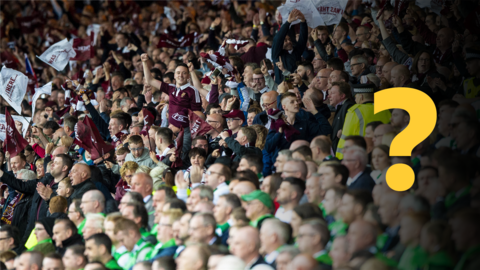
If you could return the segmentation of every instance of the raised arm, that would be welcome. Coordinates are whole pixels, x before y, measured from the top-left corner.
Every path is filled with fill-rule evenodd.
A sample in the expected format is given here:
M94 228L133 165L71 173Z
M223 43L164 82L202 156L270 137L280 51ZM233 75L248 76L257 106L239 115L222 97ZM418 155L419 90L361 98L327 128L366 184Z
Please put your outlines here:
M145 79L147 84L149 84L157 89L160 89L162 84L162 82L153 78L150 72L151 66L150 64L148 55L145 53L141 55L141 58L143 66Z

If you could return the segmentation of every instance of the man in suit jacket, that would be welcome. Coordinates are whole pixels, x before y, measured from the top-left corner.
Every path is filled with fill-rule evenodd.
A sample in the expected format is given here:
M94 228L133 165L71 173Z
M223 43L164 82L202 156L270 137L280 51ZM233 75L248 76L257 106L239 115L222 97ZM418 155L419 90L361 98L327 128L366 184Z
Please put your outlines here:
M336 113L332 125L333 131L331 135L333 151L335 152L340 138L336 134L342 129L348 109L356 103L351 100L351 90L350 86L347 82L343 81L337 81L332 83L332 87L329 91L329 95L328 98L330 102L330 105L336 108Z
M370 170L367 169L368 157L366 151L362 148L358 146L354 145L344 149L344 158L342 162L349 170L349 177L347 181L347 188L351 190L366 190L371 192L376 184L370 175Z

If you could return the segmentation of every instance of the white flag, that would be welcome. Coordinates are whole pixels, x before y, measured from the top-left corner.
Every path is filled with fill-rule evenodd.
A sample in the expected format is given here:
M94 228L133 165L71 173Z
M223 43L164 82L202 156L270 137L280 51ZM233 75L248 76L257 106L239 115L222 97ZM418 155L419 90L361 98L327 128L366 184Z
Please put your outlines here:
M28 84L28 77L22 73L13 69L10 69L3 66L1 73L2 81L0 81L2 84L0 91L0 95L9 103L12 108L14 108L17 113L21 115L21 104L26 92Z
M58 71L62 71L66 66L69 62L70 58L77 56L73 48L71 43L66 39L63 40L58 42L49 47L41 56L37 56L39 59L56 69Z
M324 25L324 21L318 12L312 0L287 0L284 6L278 8L280 13L282 16L283 24L288 20L288 16L294 9L298 9L305 17L307 25L311 28L314 28L321 25ZM300 20L297 20L293 22L290 24L294 25L300 22Z
M31 118L30 117L26 117L15 115L11 115L14 121L18 131L23 135L24 139L25 138ZM6 121L5 114L0 114L0 140L5 141L6 137Z
M98 35L100 31L100 24L90 24L87 28L86 32L89 37L93 31L94 37L94 39L93 44L96 45L97 43Z
M35 113L35 107L37 99L43 94L50 95L51 95L52 87L52 82L49 82L49 83L39 88L35 88L35 93L33 97L32 106L32 117Z
M346 6L349 0L312 0L316 8L326 25L335 25L340 23L342 16L345 11Z

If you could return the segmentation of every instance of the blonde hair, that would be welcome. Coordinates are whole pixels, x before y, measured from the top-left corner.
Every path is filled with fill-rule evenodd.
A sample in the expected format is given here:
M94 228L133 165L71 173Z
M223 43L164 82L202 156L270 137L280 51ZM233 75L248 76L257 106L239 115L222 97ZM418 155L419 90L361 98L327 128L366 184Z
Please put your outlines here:
M140 165L135 172L136 173L143 173L150 174L150 173L152 169L151 168L144 165Z
M136 162L132 161L126 161L120 169L120 174L123 179L127 171L131 171L136 172L136 171L139 167L139 166Z
M263 150L265 145L268 132L267 128L261 125L256 124L251 126L255 131L257 135L256 143L255 146L259 148L261 150Z
M69 148L70 148L74 141L75 140L71 137L67 136L62 136L60 140L61 143L64 147Z

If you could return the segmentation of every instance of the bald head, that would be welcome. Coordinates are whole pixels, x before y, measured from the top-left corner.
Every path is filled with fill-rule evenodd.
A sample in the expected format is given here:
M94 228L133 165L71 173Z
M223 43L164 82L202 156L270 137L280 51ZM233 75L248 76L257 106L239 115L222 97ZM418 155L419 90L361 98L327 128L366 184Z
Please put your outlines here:
M91 172L90 168L87 164L83 163L78 163L74 165L70 171L69 175L68 175L71 180L73 186L77 185L84 182L85 181L91 177Z
M92 191L88 191L82 196L83 201L87 202L91 201L93 202L97 202L95 205L95 210L97 210L92 212L97 213L103 212L105 203L105 197L101 191L97 190L90 190Z
M282 178L291 177L295 177L304 180L306 180L308 172L308 170L307 166L305 162L301 160L292 160L285 162L285 163L283 167Z
M321 77L316 79L318 80L317 87L315 88L317 88L324 91L327 90L328 82L328 80L332 71L331 69L321 69L317 75L317 77Z
M293 142L292 143L289 149L291 151L293 151L301 146L308 146L311 144L308 141L304 140L297 140Z
M52 160L54 160L55 156L56 158L56 155L62 154L66 154L68 150L65 146L60 146L56 148L52 153Z
M403 87L404 85L411 77L409 69L406 66L402 65L396 65L391 71L391 81L390 79L391 84L395 87Z
M443 28L437 32L436 45L440 50L444 50L449 48L451 47L454 40L454 31L450 28Z
M309 98L311 99L315 107L318 107L322 105L323 103L323 93L319 90L312 88L310 88L305 91L304 98L308 97Z
M143 173L137 173L132 177L131 184L131 190L140 193L143 197L144 198L152 194L153 188L153 180L152 178L149 174L141 172Z
M275 91L271 91L264 93L261 97L263 104L269 104L274 103L267 108L277 108L276 99L277 101L278 93Z
M247 181L240 181L235 185L233 189L233 193L240 197L242 195L248 194L252 192L256 189L255 185L251 182Z
M240 228L235 235L235 237L237 236L245 241L250 245L254 246L256 251L258 252L261 242L260 244L259 232L257 229L250 226L245 226L247 227Z
M391 71L395 66L400 65L395 62L389 62L385 64L384 65L382 69L382 77L386 79L390 82L391 76Z
M310 178L311 175L317 171L318 167L316 163L312 161L306 161L305 163L307 167L307 175L306 177L307 179Z
M305 254L299 254L294 258L290 264L290 265L289 269L296 270L313 270L318 269L317 267L318 263L311 255Z
M382 144L382 139L384 134L390 133L394 131L392 125L388 124L382 124L376 127L374 131L374 135L372 139L374 146L378 146Z

